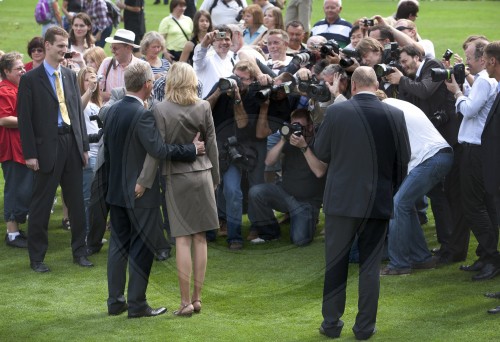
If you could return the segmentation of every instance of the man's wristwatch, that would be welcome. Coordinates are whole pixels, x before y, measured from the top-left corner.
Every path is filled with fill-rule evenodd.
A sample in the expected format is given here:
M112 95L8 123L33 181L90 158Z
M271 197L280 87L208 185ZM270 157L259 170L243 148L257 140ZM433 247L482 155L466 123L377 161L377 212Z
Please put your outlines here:
M305 153L307 151L308 147L308 146L304 147L301 147L300 149L302 153Z
M239 105L242 101L241 99L235 99L234 102L235 105Z

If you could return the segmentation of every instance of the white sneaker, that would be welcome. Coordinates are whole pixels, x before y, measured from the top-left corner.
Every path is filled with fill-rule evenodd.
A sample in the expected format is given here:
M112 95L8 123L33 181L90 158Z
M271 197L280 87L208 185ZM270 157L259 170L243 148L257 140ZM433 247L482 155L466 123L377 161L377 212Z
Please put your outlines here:
M262 244L266 242L267 241L259 237L256 238L251 240L250 243L253 244Z

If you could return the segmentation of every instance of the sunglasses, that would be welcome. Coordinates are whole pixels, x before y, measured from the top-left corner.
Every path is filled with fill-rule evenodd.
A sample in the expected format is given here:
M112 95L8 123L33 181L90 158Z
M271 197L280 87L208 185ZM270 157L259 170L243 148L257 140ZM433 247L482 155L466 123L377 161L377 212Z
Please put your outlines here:
M31 53L43 53L44 51L44 49L42 48L32 48L31 51Z
M403 26L400 26L395 28L399 31L408 30L412 30L412 28Z

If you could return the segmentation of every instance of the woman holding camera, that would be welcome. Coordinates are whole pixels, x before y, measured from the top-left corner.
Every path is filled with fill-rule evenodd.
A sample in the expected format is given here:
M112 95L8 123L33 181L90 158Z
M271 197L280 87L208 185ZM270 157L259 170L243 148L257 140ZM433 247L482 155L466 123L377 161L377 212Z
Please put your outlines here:
M86 221L86 234L89 230L89 211L91 188L94 175L94 167L96 163L100 137L99 132L101 127L99 127L96 118L102 105L102 100L99 87L98 86L98 80L95 68L88 66L81 69L78 74L78 83L81 94L82 106L84 108L84 114L87 132L89 136L89 143L90 148L89 152L89 160L87 165L83 170L83 191Z
M167 144L179 144L190 143L199 131L199 140L205 142L206 154L197 158L193 163L176 162L169 160L162 162L161 170L166 182L166 201L172 236L176 237L176 259L181 299L180 308L173 313L178 316L190 316L201 311L201 292L204 281L207 261L207 252L206 231L216 229L219 225L215 197L215 189L219 183L219 174L218 153L214 126L210 104L206 101L199 99L197 95L198 80L192 67L186 63L179 62L172 65L166 83L165 100L155 107L154 112L158 127ZM190 281L192 270L194 277L194 288L191 296L190 292ZM193 260L190 254L193 250Z

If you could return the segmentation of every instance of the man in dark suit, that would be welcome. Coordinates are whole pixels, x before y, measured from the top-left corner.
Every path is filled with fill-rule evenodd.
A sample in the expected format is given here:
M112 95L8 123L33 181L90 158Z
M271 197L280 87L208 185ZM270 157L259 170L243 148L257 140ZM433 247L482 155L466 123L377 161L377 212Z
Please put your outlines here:
M153 231L161 226L160 211L160 194L158 178L148 190L136 183L147 154L159 159L170 158L187 161L195 161L197 153L204 154L204 143L196 141L188 145L165 145L156 127L153 113L145 108L144 103L149 97L153 88L154 76L148 64L138 63L128 67L125 72L125 83L127 90L127 96L110 107L104 123L104 152L108 178L108 190L106 200L110 206L111 226L112 227L108 259L108 314L119 315L128 309L128 318L157 316L166 312L167 308L152 309L146 302L146 291L153 258L152 241ZM127 264L129 268L129 279L126 303L124 296Z
M393 208L393 195L406 175L410 154L409 142L403 112L380 102L374 94L379 87L374 70L369 67L358 67L352 75L351 83L353 99L329 106L324 120L319 129L314 147L318 158L329 164L324 199L325 225L325 255L326 263L322 311L324 319L319 332L330 337L339 337L343 326L342 317L345 307L349 252L355 236L357 233L360 257L358 314L353 329L356 339L367 339L374 335L379 293L379 267L388 224Z
M487 117L481 137L481 142L484 168L482 167L485 190L489 193L495 196L495 200L497 215L500 214L500 84L494 102ZM500 41L496 41L487 45L484 51L485 67L488 73L489 77L494 78L500 83ZM500 298L500 292L488 293L485 296L493 298ZM488 311L493 314L500 313L500 305Z
M62 28L53 27L48 29L44 39L45 57L43 65L24 75L21 79L18 95L19 128L26 165L35 172L35 176L28 228L28 248L31 268L37 272L46 272L50 269L43 263L48 246L48 225L50 213L57 187L61 186L72 224L71 233L71 244L74 262L81 266L88 267L94 265L86 258L85 237L85 218L83 198L82 181L82 168L87 164L89 147L87 133L81 105L81 99L75 72L60 66L68 47L68 34Z

